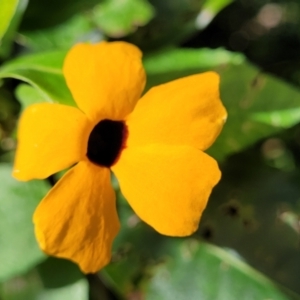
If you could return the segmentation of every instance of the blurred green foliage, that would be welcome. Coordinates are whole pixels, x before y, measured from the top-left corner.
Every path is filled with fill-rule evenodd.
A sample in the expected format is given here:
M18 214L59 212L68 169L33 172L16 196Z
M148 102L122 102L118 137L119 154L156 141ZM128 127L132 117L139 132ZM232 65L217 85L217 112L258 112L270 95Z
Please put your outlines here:
M114 0L108 0L96 6L93 10L93 20L97 27L101 28L104 34L113 37L121 37L126 35L131 32L135 31L136 27L141 26L147 24L154 14L154 10L148 2L144 0L128 0L124 1Z
M0 0L0 248L0 300L74 300L147 299L151 300L188 299L224 300L229 299L300 299L299 277L300 273L300 123L300 71L300 2L295 0L259 0L253 1L233 0L72 0L59 1L47 0ZM10 175L16 145L15 127L19 112L30 104L44 101L75 105L62 74L62 63L67 50L78 41L96 42L103 40L124 40L134 43L144 51L144 63L148 78L146 90L153 86L184 76L210 70L218 72L221 76L221 97L229 113L228 120L219 138L208 152L219 161L223 179L214 190L197 232L190 238L175 239L161 236L139 220L123 198L114 179L113 183L118 194L118 207L122 228L115 242L112 263L96 275L83 275L75 265L65 260L48 258L39 250L35 241L31 219L35 207L51 186L48 181L16 182Z
M15 13L16 8L18 4L18 0L9 1L1 0L0 5L1 9L1 13L0 17L1 21L0 26L0 38L2 38L6 31Z

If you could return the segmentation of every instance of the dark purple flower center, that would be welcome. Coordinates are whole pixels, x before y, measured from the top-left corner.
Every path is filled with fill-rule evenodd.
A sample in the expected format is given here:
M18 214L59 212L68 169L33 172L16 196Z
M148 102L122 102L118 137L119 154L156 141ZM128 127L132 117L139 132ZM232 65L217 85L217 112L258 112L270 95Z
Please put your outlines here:
M111 167L115 162L120 154L122 148L123 148L127 134L127 127L123 121L114 121L106 119L101 121L95 126L91 132L88 140L87 155L90 161L98 165L106 167Z

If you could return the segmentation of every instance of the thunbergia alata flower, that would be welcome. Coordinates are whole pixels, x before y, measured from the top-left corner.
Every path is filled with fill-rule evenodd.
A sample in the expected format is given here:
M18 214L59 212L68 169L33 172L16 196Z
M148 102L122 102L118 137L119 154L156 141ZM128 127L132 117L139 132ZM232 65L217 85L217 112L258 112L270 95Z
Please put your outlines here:
M77 44L67 54L63 68L64 77L78 107L73 107L55 103L42 103L31 105L25 110L20 119L18 133L18 144L14 167L13 176L20 180L43 179L59 171L71 167L44 198L38 206L34 214L35 233L41 249L49 255L66 258L78 263L83 272L96 272L110 261L112 243L120 227L116 209L115 194L110 181L110 169L118 179L122 193L138 216L161 234L172 236L184 236L192 234L198 227L199 221L212 189L220 179L220 172L215 160L203 152L213 143L220 131L226 118L226 112L219 98L219 76L213 72L193 75L154 87L139 99L145 85L145 74L141 60L141 51L136 47L125 42L101 43L95 44Z

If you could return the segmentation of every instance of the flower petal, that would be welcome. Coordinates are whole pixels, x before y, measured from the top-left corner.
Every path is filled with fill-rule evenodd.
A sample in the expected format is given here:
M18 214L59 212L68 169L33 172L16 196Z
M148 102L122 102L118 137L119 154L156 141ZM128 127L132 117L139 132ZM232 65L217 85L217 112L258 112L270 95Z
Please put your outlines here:
M36 236L43 251L50 255L69 259L79 264L82 271L86 273L96 272L110 261L112 243L119 229L119 224L115 204L115 194L110 183L110 173L109 169L98 167L87 161L82 161L66 173L63 177L46 196L35 210L34 219Z
M63 105L47 103L41 103L29 106L23 113L19 122L18 135L18 144L14 166L13 175L16 179L22 180L39 179L45 178L52 174L68 167L77 162L85 156L87 149L87 141L91 126L90 122L82 112L76 108Z
M220 179L220 173L216 161L206 154L195 148L187 146L152 145L124 149L119 160L112 168L119 181L120 187L123 194L139 217L158 231L163 234L173 236L185 236L194 232L198 227L199 220L208 200L210 194L213 187Z
M135 110L128 117L127 123L129 132L127 144L129 146L144 145L154 143L190 145L202 150L207 149L214 141L218 135L226 119L226 111L219 98L219 77L216 73L208 72L179 79L156 87L147 92L137 104Z
M124 42L114 42L110 43L104 42L96 44L78 44L72 48L66 57L63 70L69 88L79 108L83 111L93 120L107 119L120 120L132 111L143 90L145 83L145 75L141 60L141 53L139 49L132 45Z

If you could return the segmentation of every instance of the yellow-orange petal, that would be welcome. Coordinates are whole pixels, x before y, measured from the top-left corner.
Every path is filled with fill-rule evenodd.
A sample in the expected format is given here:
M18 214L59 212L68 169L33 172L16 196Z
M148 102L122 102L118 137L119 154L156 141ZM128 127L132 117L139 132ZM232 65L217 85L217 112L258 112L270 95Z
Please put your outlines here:
M154 143L158 143L178 145L190 145L202 150L207 149L214 141L220 132L227 116L226 111L219 98L219 76L213 72L208 72L202 74L194 75L179 79L153 88L145 94L137 104L134 110L128 117L127 122L129 133L127 144L129 147Z
M83 272L88 273L96 272L104 266L110 261L112 243L119 229L119 223L116 208L114 191L110 183L110 173L109 169L96 166L87 161L82 161L66 173L63 177L46 196L39 205L36 210L34 216L34 220L36 236L40 246L43 251L50 255L69 259L77 263Z
M104 42L96 44L77 44L70 50L65 59L63 70L67 84L79 108L84 112L93 120L107 119L120 120L132 111L144 88L145 82L145 74L141 60L142 55L139 49L133 45L123 42L114 42L110 43Z
M29 106L23 113L20 119L18 129L18 142L13 172L13 176L17 179L21 180L40 179L45 178L54 173L64 169L79 161L86 154L88 137L91 126L90 122L84 114L79 109L65 105L46 103L40 103Z
M139 217L159 232L166 235L175 236L185 236L191 234L198 228L198 224L202 213L206 206L210 194L213 187L220 180L220 173L216 161L201 151L189 146L174 146L153 144L151 145L124 149L119 160L112 168L119 182L121 190L123 194Z

